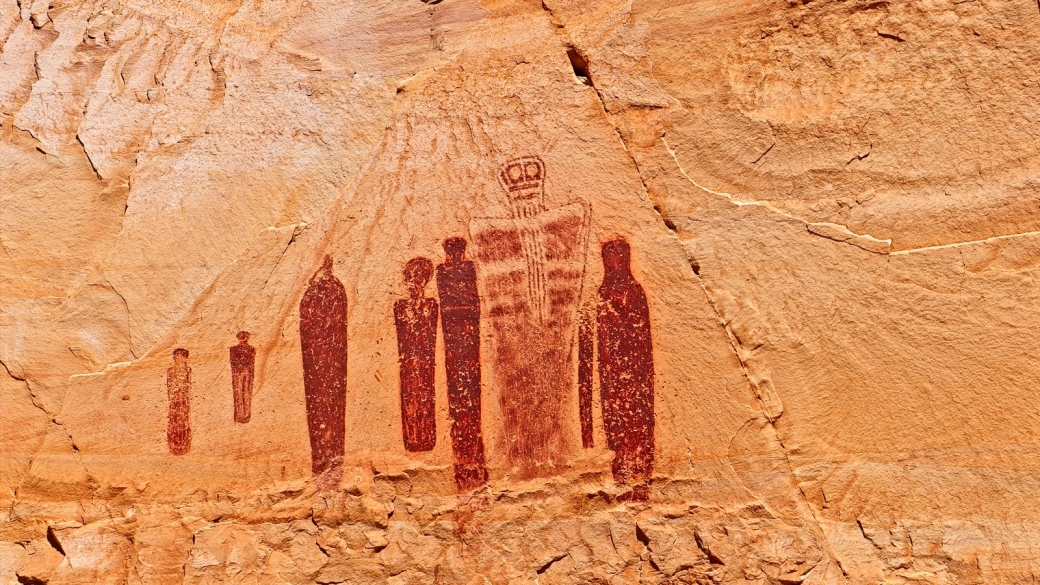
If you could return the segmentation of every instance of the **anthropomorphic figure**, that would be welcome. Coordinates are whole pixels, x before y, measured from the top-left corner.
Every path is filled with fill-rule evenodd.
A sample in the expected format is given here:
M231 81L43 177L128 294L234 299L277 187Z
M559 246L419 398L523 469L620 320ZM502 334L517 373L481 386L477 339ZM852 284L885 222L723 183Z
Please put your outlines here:
M644 291L630 271L630 245L621 238L602 244L604 279L598 293L595 329L595 342L598 348L598 367L602 411L607 447L615 453L612 463L612 473L616 482L633 486L630 498L645 501L649 496L649 488L654 462L655 429L653 348L648 303ZM583 328L579 346L590 345L591 328ZM589 426L589 443L585 446L591 446L591 407L588 422L583 418L583 429ZM591 359L591 346L588 352L583 352L582 361ZM580 364L587 371L591 370L591 363ZM591 395L591 378L587 383Z
M437 289L440 302L442 332L444 344L449 413L452 422L451 431L456 486L461 491L472 490L486 483L488 476L486 468L481 418L480 308L474 262L465 259L467 243L463 238L454 237L443 242L447 260L436 268Z
M252 399L256 349L249 344L250 333L246 331L239 331L236 335L239 343L229 348L234 404L234 420L238 423L249 423L251 416L251 403Z
M594 360L594 344L596 312L594 307L584 307L579 315L578 354L578 383L579 415L581 426L582 441L584 449L590 449L594 447L593 413Z
M574 392L574 345L578 304L582 293L586 253L588 209L583 201L549 209L544 202L545 165L538 157L524 157L506 162L497 175L512 207L512 218L475 218L470 225L479 273L480 292L490 323L492 391L497 395L503 419L506 455L516 477L525 478L552 475L561 469L576 447L570 438L573 422L564 418L563 405L572 403Z
M333 262L331 256L325 256L322 266L311 278L300 304L300 330L307 420L311 446L312 472L316 477L330 472L322 483L332 486L338 483L344 454L347 365L347 298L345 288L332 272Z
M395 301L394 308L399 360L401 411L403 440L406 450L414 452L431 451L436 445L435 392L434 380L435 372L435 354L438 313L438 304L436 300L424 296L425 290L434 273L433 263L428 258L416 257L405 264L404 277L409 297Z
M173 366L167 369L168 415L167 439L170 452L175 455L183 455L189 452L191 444L192 435L190 423L190 409L192 378L192 371L187 361L189 354L188 349L178 348L173 351Z

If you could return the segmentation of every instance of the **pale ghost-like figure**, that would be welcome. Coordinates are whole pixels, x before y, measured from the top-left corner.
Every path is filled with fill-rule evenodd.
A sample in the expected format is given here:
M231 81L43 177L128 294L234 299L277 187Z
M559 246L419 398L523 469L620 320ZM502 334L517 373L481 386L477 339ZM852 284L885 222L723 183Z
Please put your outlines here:
M529 156L507 161L499 170L498 178L509 199L513 217L472 219L470 228L475 250L480 295L485 304L490 325L492 390L497 396L503 419L506 456L515 473L522 478L556 474L574 449L565 429L578 421L564 421L564 406L573 402L575 360L572 349L576 334L576 318L584 277L589 215L587 203L581 201L549 209L544 202L545 165L539 157Z

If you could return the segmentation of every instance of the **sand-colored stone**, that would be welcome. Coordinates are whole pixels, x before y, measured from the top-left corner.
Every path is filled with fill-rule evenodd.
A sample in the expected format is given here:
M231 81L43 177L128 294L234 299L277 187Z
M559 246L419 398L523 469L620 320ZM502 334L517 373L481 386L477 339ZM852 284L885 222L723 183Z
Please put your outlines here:
M5 0L0 12L0 583L1014 583L1031 581L1040 562L1039 365L1035 333L1040 325L1039 9L1031 0L848 2L477 0L202 2L195 0ZM436 447L420 454L403 449L394 302L409 295L401 271L414 256L442 264L446 237L470 239L469 260L478 256L477 226L521 224L497 173L516 157L538 157L544 166L545 208L584 217L574 312L594 305L605 274L601 245L621 237L632 246L632 274L646 295L654 349L654 471L646 503L612 476L599 378L593 400L593 448L581 446L577 377L560 387L560 427L550 467L523 467L511 458L507 402L519 390L501 385L500 337L486 296L495 294L479 259L482 428L489 480L476 491L459 490L454 480L444 336L435 342ZM312 478L301 344L300 300L327 255L348 296L346 435L342 475ZM174 456L167 441L167 371L175 348L189 349L191 449ZM251 420L235 423L229 350L242 330L256 349ZM577 371L576 324L556 355Z

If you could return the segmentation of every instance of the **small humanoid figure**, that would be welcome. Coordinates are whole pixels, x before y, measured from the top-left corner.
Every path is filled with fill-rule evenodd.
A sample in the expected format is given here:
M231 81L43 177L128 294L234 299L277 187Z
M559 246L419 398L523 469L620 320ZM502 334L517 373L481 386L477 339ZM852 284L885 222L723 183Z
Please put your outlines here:
M174 365L167 370L168 415L167 439L170 452L175 455L183 455L189 452L191 444L190 408L192 377L192 371L187 362L189 351L183 348L178 348L173 351Z
M234 403L234 421L240 423L249 423L251 416L251 401L252 397L256 349L249 344L250 333L246 331L239 331L236 336L239 341L238 345L233 346L229 349Z

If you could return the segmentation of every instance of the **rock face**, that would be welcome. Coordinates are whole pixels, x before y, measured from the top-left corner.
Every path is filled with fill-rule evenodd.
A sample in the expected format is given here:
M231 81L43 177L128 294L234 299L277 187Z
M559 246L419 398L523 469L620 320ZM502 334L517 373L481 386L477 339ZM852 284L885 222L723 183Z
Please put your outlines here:
M1040 345L1040 7L1032 0L809 1L675 0L308 0L0 0L0 546L0 584L31 583L1029 583L1040 570Z

